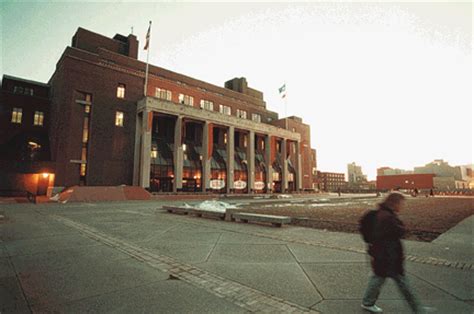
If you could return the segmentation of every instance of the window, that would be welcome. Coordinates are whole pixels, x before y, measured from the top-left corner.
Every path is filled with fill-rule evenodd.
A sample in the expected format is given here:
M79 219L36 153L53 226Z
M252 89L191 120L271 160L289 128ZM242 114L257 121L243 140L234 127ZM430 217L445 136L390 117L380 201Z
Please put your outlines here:
M280 174L277 172L272 172L272 177L273 181L280 181Z
M21 124L22 120L22 108L18 108L14 107L12 111L12 117L11 121L12 123L16 123Z
M115 125L121 127L123 127L124 115L124 113L120 111L117 111L116 114L115 121Z
M237 109L236 114L236 116L240 118L247 119L247 111L239 109Z
M201 109L205 109L208 110L213 111L213 103L212 101L204 100L201 99L200 103L200 107Z
M118 84L117 91L117 98L125 98L125 84Z
M89 124L89 119L86 115L86 117L84 117L83 130L83 140L82 138L83 143L87 143L88 141L89 134L88 130Z
M33 96L34 94L34 92L32 88L25 87L21 86L14 86L14 90L12 91L16 94L19 94Z
M261 115L259 114L252 113L252 120L256 122L261 122Z
M14 86L14 93L17 94L23 94L24 91L22 86Z
M171 91L159 88L156 88L155 91L155 97L166 100L171 101L172 97L172 95Z
M24 94L26 95L33 96L34 93L32 88L26 88L25 86L24 90Z
M86 165L85 163L81 163L80 170L80 176L83 177L86 175Z
M223 105L219 105L219 112L227 115L231 115L231 107Z
M43 126L44 114L43 112L39 111L35 111L34 118L34 125L37 126Z
M193 100L194 100L192 96L185 95L183 94L179 94L179 103L186 105L193 106Z

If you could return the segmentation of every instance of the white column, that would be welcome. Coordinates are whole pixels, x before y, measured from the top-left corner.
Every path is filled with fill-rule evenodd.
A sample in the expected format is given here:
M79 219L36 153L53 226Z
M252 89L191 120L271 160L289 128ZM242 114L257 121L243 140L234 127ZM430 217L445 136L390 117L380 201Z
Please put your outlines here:
M141 137L141 133L143 120L142 119L142 114L137 112L136 117L135 139L134 148L134 158L133 179L133 185L136 186L140 186L140 159Z
M281 142L281 154L280 158L282 170L282 193L286 193L288 189L288 171L287 152L287 143L286 139L283 138Z
M144 110L142 114L141 134L140 149L140 168L139 183L141 187L145 188L149 188L150 184L150 173L151 151L151 140L152 118L152 111Z
M300 191L302 188L302 165L301 160L302 162L301 149L301 143L302 142L298 141L294 144L296 144L296 170L296 187L297 191Z
M209 153L209 142L210 138L209 133L212 132L212 128L210 131L210 126L209 122L206 121L203 125L203 129L202 150L202 178L201 176L202 191L205 192L210 188L210 159L211 157Z
M272 193L273 189L273 184L272 186L273 180L272 176L273 174L272 164L271 155L271 135L266 135L265 138L265 157L266 177L266 181L267 193Z
M246 158L247 158L248 180L247 179L248 187L248 193L252 193L253 189L254 189L255 175L255 135L254 131L249 131L247 145Z
M227 150L227 180L226 189L227 193L230 193L234 188L234 152L235 148L234 141L234 135L235 131L234 126L229 126L227 132L227 144L226 148Z
M182 189L183 164L183 157L182 134L182 120L183 120L182 116L178 116L176 120L175 126L174 141L174 176L173 192L177 192L177 191Z

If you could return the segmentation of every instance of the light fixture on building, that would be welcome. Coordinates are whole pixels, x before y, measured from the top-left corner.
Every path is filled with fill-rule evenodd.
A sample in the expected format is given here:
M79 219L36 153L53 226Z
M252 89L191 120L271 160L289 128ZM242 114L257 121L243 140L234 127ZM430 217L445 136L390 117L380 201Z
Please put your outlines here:
M42 173L42 176L43 178L47 178L49 175L49 173Z

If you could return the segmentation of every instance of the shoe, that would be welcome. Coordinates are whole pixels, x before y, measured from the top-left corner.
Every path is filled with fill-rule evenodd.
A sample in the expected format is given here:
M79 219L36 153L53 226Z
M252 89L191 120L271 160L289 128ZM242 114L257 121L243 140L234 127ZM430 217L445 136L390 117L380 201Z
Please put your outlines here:
M361 307L366 310L372 313L381 313L384 311L381 308L376 305L375 304L371 306L367 306L363 304L362 303Z

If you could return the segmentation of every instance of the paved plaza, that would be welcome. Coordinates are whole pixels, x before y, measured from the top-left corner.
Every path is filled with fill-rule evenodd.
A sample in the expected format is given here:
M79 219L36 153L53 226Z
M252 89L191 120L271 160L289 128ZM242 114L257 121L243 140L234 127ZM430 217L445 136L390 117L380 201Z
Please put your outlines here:
M171 214L161 209L161 205L182 204L182 202L134 201L130 202L47 204L0 204L0 214L5 215L0 227L0 313L58 312L75 313L91 312L216 313L267 312L361 313L360 304L370 270L360 235L334 232L293 226L278 228L254 224L246 224ZM424 304L436 308L437 313L472 313L474 309L472 236L474 215L430 243L405 241L408 277ZM384 309L384 313L410 313L409 308L398 292L394 283L388 280L377 304Z

